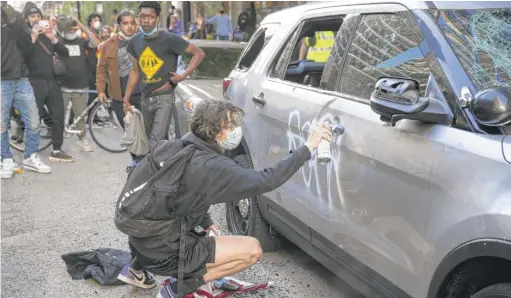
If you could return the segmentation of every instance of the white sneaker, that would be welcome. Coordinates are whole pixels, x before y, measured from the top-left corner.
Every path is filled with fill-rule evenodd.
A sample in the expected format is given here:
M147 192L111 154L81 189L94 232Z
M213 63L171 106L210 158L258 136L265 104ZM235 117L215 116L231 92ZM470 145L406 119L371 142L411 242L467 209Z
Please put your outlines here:
M24 159L22 164L23 168L34 171L40 173L45 173L43 174L51 173L51 167L42 162L42 161L40 157L37 153L33 153L30 157Z
M89 144L87 141L88 140L83 139L78 141L77 144L82 151L87 152L92 152L93 150L93 149Z
M13 159L11 158L5 158L7 159L2 159L0 169L0 175L2 179L10 179L13 177L15 168L16 168L16 165Z

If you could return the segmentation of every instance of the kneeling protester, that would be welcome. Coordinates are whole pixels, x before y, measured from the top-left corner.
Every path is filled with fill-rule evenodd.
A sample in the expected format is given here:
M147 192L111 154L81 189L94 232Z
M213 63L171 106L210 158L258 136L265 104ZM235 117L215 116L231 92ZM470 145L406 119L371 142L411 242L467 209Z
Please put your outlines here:
M218 231L207 211L211 205L257 196L275 190L293 176L311 157L311 153L323 138L331 142L331 133L326 125L315 126L306 143L274 166L260 171L244 168L225 155L226 151L232 151L240 145L243 135L241 126L243 111L228 101L204 100L198 104L190 122L190 133L177 140L158 142L132 172L118 200L115 215L115 223L118 229L129 236L129 245L134 258L119 275L119 279L133 285L148 288L147 283L155 283L148 273L170 277L163 285L158 296L162 298L178 297L226 297L228 293L219 294L215 286L222 287L222 281L235 285L234 290L243 291L256 290L270 285L248 285L227 277L257 263L262 254L259 241L253 237L241 236L210 236L212 231Z

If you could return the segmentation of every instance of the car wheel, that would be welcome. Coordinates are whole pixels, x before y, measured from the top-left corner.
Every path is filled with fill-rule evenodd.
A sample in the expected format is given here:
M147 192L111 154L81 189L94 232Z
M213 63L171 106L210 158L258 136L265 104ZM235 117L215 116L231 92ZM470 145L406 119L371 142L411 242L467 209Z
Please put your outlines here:
M501 284L497 284L487 287L473 295L472 298L511 298L511 283L503 283Z
M276 235L272 235L270 232L269 226L264 219L261 212L258 201L258 197L253 197L251 198L246 198L239 201L229 202L226 203L226 219L229 231L235 235L250 236L259 240L262 250L266 252L277 251L281 246L281 241ZM252 168L249 157L246 155L238 155L232 160L244 168Z

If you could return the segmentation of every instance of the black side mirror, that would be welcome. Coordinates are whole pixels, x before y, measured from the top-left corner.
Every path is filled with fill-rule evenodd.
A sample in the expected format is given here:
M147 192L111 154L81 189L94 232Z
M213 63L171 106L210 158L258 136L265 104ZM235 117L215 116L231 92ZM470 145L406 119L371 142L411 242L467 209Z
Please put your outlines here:
M509 124L511 121L511 91L508 89L500 86L483 90L478 92L471 104L471 110L477 121L481 124L489 126L503 126Z
M445 103L435 98L424 97L420 97L419 88L419 84L416 80L399 78L380 78L375 85L375 90L371 96L370 103L371 109L376 113L381 115L381 120L390 123L393 127L400 120L407 119L420 121L426 123L432 123L450 125L452 124L453 117Z

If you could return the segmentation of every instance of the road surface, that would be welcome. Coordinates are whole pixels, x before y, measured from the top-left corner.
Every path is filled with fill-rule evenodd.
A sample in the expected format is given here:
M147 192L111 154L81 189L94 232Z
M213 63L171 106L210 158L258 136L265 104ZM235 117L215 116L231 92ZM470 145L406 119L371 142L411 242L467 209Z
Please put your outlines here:
M53 174L43 175L26 171L10 180L1 180L1 297L18 298L27 298L48 297L52 298L85 297L155 297L160 286L152 290L140 290L130 286L101 286L92 281L72 280L68 274L60 256L65 253L107 247L128 250L127 239L124 235L117 231L113 222L114 206L126 176L125 169L130 159L128 153L118 154L107 153L93 144L95 151L91 153L80 153L75 145L76 139L65 139L65 147L77 160L71 164L53 164ZM336 297L357 298L362 297L323 267L291 244L286 244L283 250L273 253L265 253L260 263L235 277L253 282L260 282L270 280L275 282L274 289L240 297L273 297L277 298L298 297ZM214 206L212 210L213 219L227 232L222 206ZM47 161L49 151L42 152L43 160ZM21 161L21 154L16 157Z

